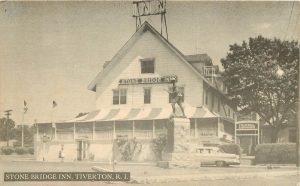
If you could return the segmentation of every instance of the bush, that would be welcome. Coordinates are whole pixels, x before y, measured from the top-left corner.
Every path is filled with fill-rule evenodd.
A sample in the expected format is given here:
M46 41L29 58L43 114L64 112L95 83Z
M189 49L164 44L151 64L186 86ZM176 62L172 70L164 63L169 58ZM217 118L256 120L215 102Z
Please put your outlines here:
M133 160L134 156L135 156L140 153L142 148L142 144L138 142L137 142L136 138L132 139L129 139L131 140L125 139L116 139L116 143L118 147L118 151L119 151L121 155L121 159L125 161L129 161Z
M28 149L28 153L32 155L34 154L34 148L33 147L29 147Z
M296 162L296 144L294 143L280 144L271 143L269 144L260 144L256 146L255 151L255 163L258 164L270 164L268 163L277 164L295 164Z
M151 146L153 151L155 154L157 160L162 160L162 153L166 146L167 142L167 136L163 134L160 135L156 138L152 140L152 146Z
M12 147L2 147L1 150L3 154L7 155L11 155L13 152L14 151Z
M15 153L18 153L16 154L21 155L29 153L29 149L25 147L18 147L16 148L15 149Z
M221 149L226 153L234 154L239 155L241 154L241 149L239 145L235 144L221 144L223 145L219 145L220 150Z

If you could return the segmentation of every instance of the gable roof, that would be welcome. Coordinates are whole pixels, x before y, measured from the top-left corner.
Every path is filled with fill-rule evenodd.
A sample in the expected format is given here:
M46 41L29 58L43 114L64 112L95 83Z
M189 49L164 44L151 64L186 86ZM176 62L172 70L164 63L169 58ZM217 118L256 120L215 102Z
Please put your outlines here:
M207 80L204 76L189 63L185 55L184 55L173 45L166 39L153 27L146 21L142 24L142 25L131 37L121 48L114 56L111 60L102 71L101 70L88 86L88 90L96 91L96 86L98 81L102 79L119 60L118 59L121 55L127 51L135 42L137 38L141 36L143 32L150 31L171 49L194 73L210 86L214 88L215 89L217 89L212 83Z

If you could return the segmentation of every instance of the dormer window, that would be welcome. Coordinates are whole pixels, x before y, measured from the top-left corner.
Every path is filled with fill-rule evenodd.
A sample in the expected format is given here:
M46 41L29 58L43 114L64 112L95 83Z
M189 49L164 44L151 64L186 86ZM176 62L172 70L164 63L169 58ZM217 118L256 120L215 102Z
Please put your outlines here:
M155 66L154 64L154 60L155 62L154 58L143 58L145 59L140 59L141 65L141 72L142 74L147 73L154 73L154 69L155 71L154 67Z

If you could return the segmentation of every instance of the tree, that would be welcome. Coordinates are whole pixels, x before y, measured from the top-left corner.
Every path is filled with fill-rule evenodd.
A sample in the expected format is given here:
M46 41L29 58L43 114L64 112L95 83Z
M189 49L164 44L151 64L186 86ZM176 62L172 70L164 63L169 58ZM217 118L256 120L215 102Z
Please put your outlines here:
M24 138L24 142L25 146L33 146L34 136L35 131L35 127L33 126L29 126L25 125L23 126ZM14 139L18 140L17 141L17 146L21 146L22 136L22 129L21 125L19 125L13 129Z
M12 134L12 130L15 126L15 122L11 119L4 118L0 118L0 140L3 141L8 141L10 138Z
M245 113L256 112L272 129L272 142L276 142L279 130L286 127L288 122L288 112L296 106L298 102L298 93L299 89L298 85L299 73L299 47L297 41L282 41L276 38L270 39L260 36L253 38L249 38L248 43L243 41L241 45L235 44L231 45L226 57L221 62L225 70L222 75L224 79L225 84L228 88L228 98L240 109L241 113Z

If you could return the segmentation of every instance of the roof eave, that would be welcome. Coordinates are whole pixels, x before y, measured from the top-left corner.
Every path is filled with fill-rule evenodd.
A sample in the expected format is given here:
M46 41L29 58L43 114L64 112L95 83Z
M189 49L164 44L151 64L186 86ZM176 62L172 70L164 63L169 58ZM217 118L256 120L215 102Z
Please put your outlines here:
M110 64L102 71L98 73L98 74L88 86L88 89L92 91L96 91L97 80L98 81L100 77L100 76L106 72L108 68L112 66L115 58L117 57L124 47L128 44L130 40L138 35L138 33L143 32L145 32L145 29L147 29L161 39L166 45L170 47L170 48L184 63L194 72L205 82L210 86L218 91L220 91L199 72L186 60L184 55L172 44L165 38L156 30L146 21L142 24L142 25L131 37L119 50L116 54L112 59Z

